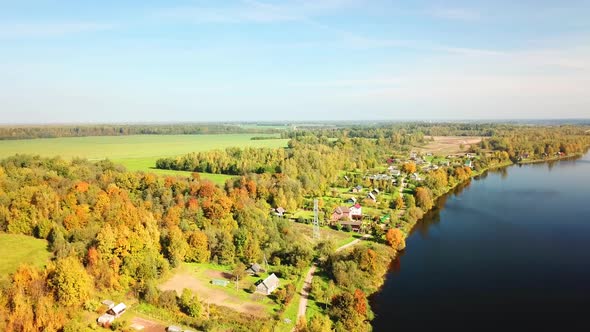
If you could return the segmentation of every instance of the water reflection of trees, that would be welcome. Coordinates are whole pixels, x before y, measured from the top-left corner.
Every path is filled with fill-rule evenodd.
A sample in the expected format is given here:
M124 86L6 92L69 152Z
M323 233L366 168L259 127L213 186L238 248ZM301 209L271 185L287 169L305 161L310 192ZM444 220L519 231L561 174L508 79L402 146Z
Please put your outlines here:
M454 188L448 193L442 196L436 200L434 208L425 214L422 220L418 221L410 233L410 237L414 232L418 232L423 237L427 237L429 228L435 225L440 223L440 214L444 209L446 205L447 200L451 197L457 196L461 194L464 190L470 186L472 180L468 180ZM478 179L483 179L482 177L486 178L484 174L480 175Z

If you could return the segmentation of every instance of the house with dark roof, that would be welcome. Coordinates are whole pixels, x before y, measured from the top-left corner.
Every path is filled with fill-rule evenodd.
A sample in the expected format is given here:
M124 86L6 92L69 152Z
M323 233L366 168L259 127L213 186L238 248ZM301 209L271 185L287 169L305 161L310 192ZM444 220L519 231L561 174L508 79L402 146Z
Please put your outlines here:
M363 187L360 185L358 185L354 187L349 191L352 193L358 193L362 191Z
M339 206L333 212L331 220L333 221L337 221L342 219L347 220L351 219L350 218L350 210L348 207L344 206Z
M250 275L254 275L259 273L264 270L262 268L258 263L253 263L246 269L246 273L247 273Z
M349 198L344 202L353 204L357 203L357 198L353 196L352 196Z
M277 276L273 273L266 278L266 279L259 281L256 285L256 291L263 294L268 295L270 295L273 291L277 289L279 285L279 280Z

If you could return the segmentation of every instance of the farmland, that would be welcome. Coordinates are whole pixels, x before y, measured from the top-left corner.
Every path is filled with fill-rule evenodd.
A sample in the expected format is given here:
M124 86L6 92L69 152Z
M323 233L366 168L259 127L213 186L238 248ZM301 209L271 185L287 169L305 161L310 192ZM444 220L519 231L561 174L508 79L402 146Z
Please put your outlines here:
M6 276L16 271L19 265L24 264L30 264L39 267L43 267L48 260L51 254L47 250L47 241L33 238L29 236L13 234L0 234L0 276Z
M60 156L65 159L80 157L95 160L109 159L124 166L130 171L148 171L160 174L186 174L186 172L154 169L156 159L163 157L171 157L188 153L233 147L261 147L276 148L286 146L288 139L251 140L252 137L268 136L273 138L273 135L251 134L221 134L219 135L143 135L121 136L106 136L17 140L8 140L0 141L0 159L16 154L29 154L50 157ZM216 174L202 174L203 178L209 179L217 183L224 183L228 176Z

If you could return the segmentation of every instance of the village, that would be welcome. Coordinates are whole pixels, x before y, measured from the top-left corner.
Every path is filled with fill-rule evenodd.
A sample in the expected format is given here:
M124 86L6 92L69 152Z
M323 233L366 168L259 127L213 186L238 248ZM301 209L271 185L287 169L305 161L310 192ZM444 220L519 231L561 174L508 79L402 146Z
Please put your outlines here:
M412 152L406 156L393 156L384 161L382 167L374 169L363 174L356 172L346 172L332 188L332 195L322 197L324 219L320 218L320 224L340 231L353 232L364 234L369 232L374 225L386 230L391 219L393 200L406 194L411 195L429 173L443 167L463 166L473 169L476 155L472 153L454 153L443 156L435 155L431 152ZM306 207L292 213L279 206L270 212L275 216L287 218L297 222L310 223L312 218L311 197L306 202ZM398 217L404 214L405 209L397 209Z

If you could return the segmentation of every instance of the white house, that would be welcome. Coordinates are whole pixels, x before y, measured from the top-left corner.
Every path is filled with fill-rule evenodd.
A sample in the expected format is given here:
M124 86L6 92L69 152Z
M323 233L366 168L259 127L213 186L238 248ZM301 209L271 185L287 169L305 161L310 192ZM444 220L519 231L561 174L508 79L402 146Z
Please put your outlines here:
M422 180L419 175L418 173L414 173L410 175L410 178L415 181L420 181Z
M361 205L357 203L349 208L349 214L351 219L358 219L362 218L362 209Z

